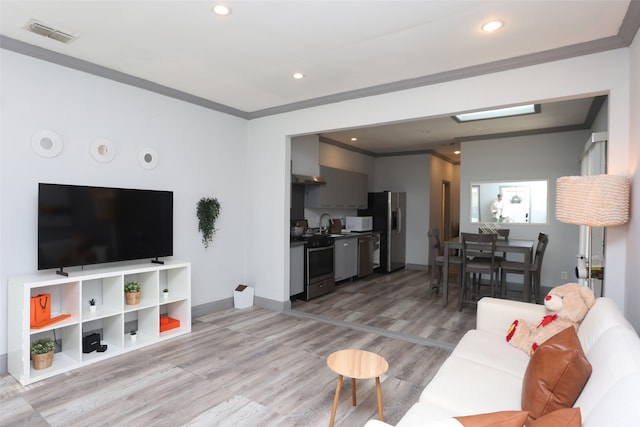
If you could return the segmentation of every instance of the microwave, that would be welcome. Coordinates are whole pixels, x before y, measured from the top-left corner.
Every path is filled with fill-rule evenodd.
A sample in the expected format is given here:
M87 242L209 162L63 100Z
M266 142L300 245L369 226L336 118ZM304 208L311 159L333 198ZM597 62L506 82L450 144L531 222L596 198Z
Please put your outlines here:
M360 232L371 231L373 228L373 216L347 216L345 219L345 230L355 232Z

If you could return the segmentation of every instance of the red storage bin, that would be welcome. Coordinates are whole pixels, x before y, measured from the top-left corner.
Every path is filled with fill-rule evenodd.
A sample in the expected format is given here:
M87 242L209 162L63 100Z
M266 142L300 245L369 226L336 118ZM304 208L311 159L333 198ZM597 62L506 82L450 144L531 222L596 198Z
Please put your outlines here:
M160 332L165 332L165 331L180 327L180 320L171 318L165 315L161 315L163 316L160 316Z

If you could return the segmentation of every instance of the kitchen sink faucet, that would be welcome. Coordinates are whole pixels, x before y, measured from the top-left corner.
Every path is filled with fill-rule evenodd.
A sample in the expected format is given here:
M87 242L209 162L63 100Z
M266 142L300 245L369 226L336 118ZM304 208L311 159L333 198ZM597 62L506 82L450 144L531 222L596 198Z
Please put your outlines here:
M324 232L329 230L329 227L331 222L331 218L329 214L327 213L323 213L320 218L319 221L319 226L320 232ZM328 222L327 226L323 228L322 223L323 220L325 216L328 218Z

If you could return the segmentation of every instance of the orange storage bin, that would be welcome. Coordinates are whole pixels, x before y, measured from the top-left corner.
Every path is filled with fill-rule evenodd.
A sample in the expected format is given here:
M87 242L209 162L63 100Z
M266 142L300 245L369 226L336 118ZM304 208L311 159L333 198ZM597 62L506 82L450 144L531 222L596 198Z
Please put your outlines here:
M161 316L160 317L160 332L165 332L165 331L180 327L180 320L171 318L165 315Z

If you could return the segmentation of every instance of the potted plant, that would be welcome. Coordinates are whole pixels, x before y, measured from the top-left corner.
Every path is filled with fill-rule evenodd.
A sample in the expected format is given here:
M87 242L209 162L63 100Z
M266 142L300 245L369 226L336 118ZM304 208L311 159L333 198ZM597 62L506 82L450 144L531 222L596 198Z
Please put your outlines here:
M216 230L215 227L215 222L219 215L221 206L216 198L201 198L197 205L198 229L202 234L202 242L206 249L211 241Z
M163 295L164 299L168 299L169 295L169 290L168 288L164 288L163 291Z
M124 289L126 300L126 305L135 305L140 303L140 296L141 286L139 282L134 281L130 281L125 284Z
M97 308L96 305L96 300L93 298L92 297L89 301L89 310L91 313L95 313Z
M38 339L32 342L30 351L34 369L46 369L52 365L55 346L53 340L50 338L41 338L43 339Z
M132 342L136 342L137 338L137 331L133 329L130 332L130 339Z

